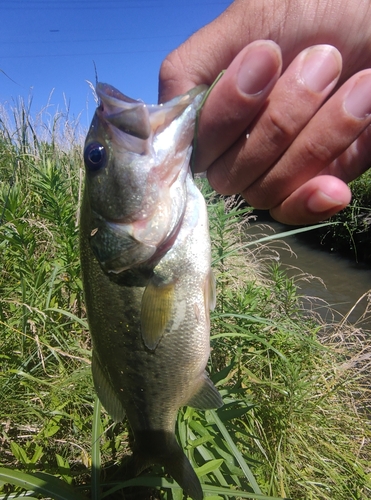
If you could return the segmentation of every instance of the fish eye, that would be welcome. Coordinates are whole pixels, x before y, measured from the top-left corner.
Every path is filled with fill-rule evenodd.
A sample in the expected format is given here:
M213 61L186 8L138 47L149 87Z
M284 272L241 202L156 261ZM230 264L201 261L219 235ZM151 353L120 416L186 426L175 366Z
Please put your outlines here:
M95 172L105 167L106 163L106 150L104 146L98 142L90 143L85 149L84 154L84 160L87 170L91 172Z

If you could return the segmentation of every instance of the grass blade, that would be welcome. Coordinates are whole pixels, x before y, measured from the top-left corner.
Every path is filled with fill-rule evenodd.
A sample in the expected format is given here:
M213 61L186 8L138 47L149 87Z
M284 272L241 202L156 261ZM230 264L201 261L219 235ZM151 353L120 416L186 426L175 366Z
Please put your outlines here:
M117 483L108 491L102 495L102 498L107 498L116 491L128 487L139 486L153 488L155 487L160 488L164 488L174 490L180 490L181 488L174 482L170 480L166 480L165 478L149 476L142 476L123 482ZM236 497L260 500L288 500L281 497L274 497L265 495L261 493L244 492L244 491L206 484L202 484L202 487L205 494L222 495L227 498Z
M56 312L67 317L72 320L75 321L80 324L85 328L88 330L88 324L86 319L80 318L74 314L69 312L69 311L53 307L48 308L44 310L46 311L51 311Z
M96 395L95 399L93 416L92 437L92 491L91 489L92 500L100 500L100 484L101 462L100 446L101 426L100 415L101 407L101 403Z
M55 500L86 500L86 497L83 496L63 481L52 475L45 473L38 472L32 473L27 473L2 467L0 467L0 480L5 483L9 483L18 487L23 488L31 492L44 495L46 497L50 497Z
M231 450L235 458L239 464L255 493L262 494L262 493L255 479L253 474L247 464L239 450L238 450L229 433L217 414L215 410L210 410L210 413L215 424L223 436ZM247 498L254 498L252 497L244 497Z

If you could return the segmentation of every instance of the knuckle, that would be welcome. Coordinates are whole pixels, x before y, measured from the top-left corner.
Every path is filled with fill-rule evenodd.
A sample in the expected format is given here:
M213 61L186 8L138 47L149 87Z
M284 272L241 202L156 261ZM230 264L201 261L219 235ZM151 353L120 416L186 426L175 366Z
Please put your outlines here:
M170 99L172 96L172 88L176 88L178 81L179 75L179 71L177 68L176 57L176 53L172 52L164 59L161 65L159 75L159 90L160 100L162 101Z
M255 183L246 189L241 193L250 206L256 209L263 210L268 210L274 207L277 203L274 195L267 196L265 190L257 186L257 183Z
M163 102L168 100L187 91L197 84L197 80L195 70L192 61L192 57L188 57L189 48L189 44L185 43L183 46L175 50L166 56L161 65L159 73L159 91L160 101Z
M280 147L291 142L292 138L296 136L298 131L297 124L293 118L287 110L284 112L276 106L273 107L267 111L267 123L265 127L265 132L267 139L275 145Z
M283 201L292 191L292 185L290 185L289 179L274 172L274 169L264 174L244 190L242 194L251 206L257 209L264 210L269 210L275 207Z
M265 200L261 197L258 197L245 191L243 194L244 199L246 200L249 205L255 209L260 210L267 210L271 209L274 205Z
M223 154L223 156L219 157L217 161L213 163L212 167L208 169L207 174L208 180L213 189L219 193L223 195L229 195L238 193L239 191L236 180L238 176L234 168L231 168L231 165L226 159Z
M165 58L162 62L160 68L159 77L161 81L166 81L176 79L177 71L178 73L176 59L178 58L177 56L177 52L173 51L165 57Z
M324 140L319 141L317 137L316 139L307 138L303 145L303 156L307 164L327 164L333 160L333 153L326 144L326 141Z

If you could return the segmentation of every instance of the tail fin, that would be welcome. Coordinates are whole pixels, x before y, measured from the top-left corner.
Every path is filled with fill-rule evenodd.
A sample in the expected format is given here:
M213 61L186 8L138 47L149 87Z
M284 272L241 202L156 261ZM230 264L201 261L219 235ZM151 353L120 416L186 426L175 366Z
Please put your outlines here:
M190 496L194 500L203 500L203 491L200 482L189 461L184 453L174 438L174 446L171 454L163 464L168 473L173 477L182 488L186 494Z
M156 464L164 466L166 470L185 492L189 496L194 500L203 500L203 491L199 480L189 461L181 448L177 442L174 434L161 432L149 431L135 436L135 443L133 453L133 460L136 474L140 474L143 470L151 465Z

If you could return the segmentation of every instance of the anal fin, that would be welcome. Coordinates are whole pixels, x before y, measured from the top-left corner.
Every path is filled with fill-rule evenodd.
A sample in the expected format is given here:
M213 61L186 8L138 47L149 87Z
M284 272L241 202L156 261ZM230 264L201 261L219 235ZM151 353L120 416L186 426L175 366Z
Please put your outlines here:
M218 391L208 376L206 372L204 373L201 386L197 393L193 395L187 403L187 405L197 409L205 410L218 408L223 405L223 401Z

